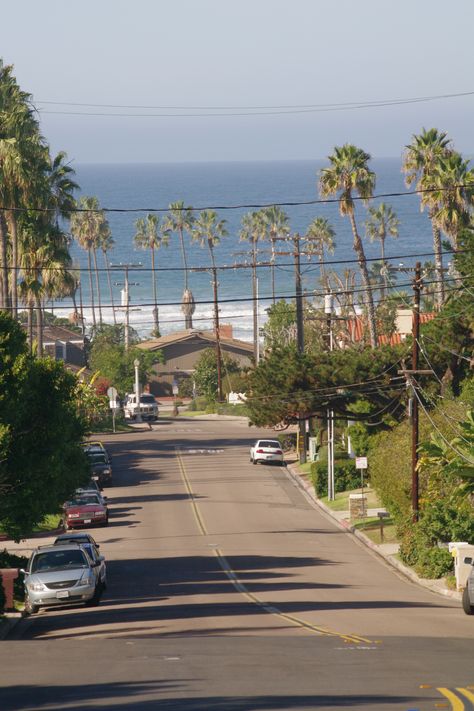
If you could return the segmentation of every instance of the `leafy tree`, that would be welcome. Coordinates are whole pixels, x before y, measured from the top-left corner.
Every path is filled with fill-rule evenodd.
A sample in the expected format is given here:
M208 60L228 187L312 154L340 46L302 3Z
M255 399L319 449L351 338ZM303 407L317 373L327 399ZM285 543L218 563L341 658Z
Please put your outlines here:
M371 198L375 185L375 173L369 169L368 164L370 158L369 154L353 145L347 144L341 147L335 147L333 154L329 156L330 167L324 168L321 172L319 184L321 196L325 197L340 194L339 210L341 215L349 217L353 234L353 247L358 259L362 282L365 292L365 302L367 310L371 346L375 349L378 343L373 295L370 286L366 257L355 219L355 207L352 193L356 192L365 201Z
M296 335L296 311L294 303L290 303L285 300L281 299L267 309L268 318L263 329L264 337L264 346L266 351L271 349L276 346L286 345L295 341Z
M77 412L76 393L77 378L65 370L62 364L51 359L34 359L29 355L24 332L19 325L4 312L0 312L0 359L2 366L0 373L0 483L2 490L0 505L0 525L6 533L17 540L31 532L32 528L43 519L46 514L56 511L73 490L88 478L89 470L80 444L85 432L84 423Z
M217 367L215 349L209 348L203 351L195 366L194 377L197 393L205 397L208 403L216 402L218 395L218 386ZM224 372L229 376L240 371L239 364L225 353L222 359Z

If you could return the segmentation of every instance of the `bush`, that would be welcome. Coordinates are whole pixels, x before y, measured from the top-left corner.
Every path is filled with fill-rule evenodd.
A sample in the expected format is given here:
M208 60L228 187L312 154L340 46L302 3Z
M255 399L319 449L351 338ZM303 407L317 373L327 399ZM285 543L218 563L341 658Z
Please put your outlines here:
M2 582L2 577L0 574L0 615L4 612L6 600Z
M334 464L335 492L341 492L359 488L361 481L360 474L356 471L355 461L350 459L336 460ZM310 470L310 476L318 498L326 497L328 493L327 483L327 462L322 461L312 462Z
M15 554L8 553L5 548L0 554L0 568L19 568L17 569L26 568L28 561L28 557L15 555ZM14 598L21 601L24 600L24 591L23 576L21 574L14 582ZM3 594L3 587L0 588L0 610L3 610L1 598Z
M454 559L448 549L444 548L435 547L433 547L421 550L418 560L415 566L415 570L421 577L432 578L440 578L452 572Z
M285 452L294 451L296 450L297 438L297 433L292 432L288 432L284 434L279 434L277 438L283 451Z

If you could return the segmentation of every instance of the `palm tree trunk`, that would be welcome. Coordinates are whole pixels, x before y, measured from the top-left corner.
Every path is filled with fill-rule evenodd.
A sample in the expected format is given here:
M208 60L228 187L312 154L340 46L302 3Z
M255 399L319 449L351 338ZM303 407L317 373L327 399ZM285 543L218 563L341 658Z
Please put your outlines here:
M18 312L18 247L17 224L16 215L13 211L9 211L8 216L9 230L11 238L12 253L11 264L11 296L12 314L13 318L17 318Z
M362 282L365 292L365 300L367 309L369 330L371 347L376 349L378 341L377 337L375 313L372 291L370 287L370 283L366 260L362 242L358 233L353 211L349 213L354 239L353 247L358 259Z
M89 278L90 296L90 300L92 312L92 316L93 326L96 326L95 306L94 297L94 293L92 275L91 251L88 247L88 268Z
M0 250L1 272L1 280L0 309L8 309L8 275L7 252L7 229L3 211L0 211Z
M273 305L276 302L275 297L275 241L273 237L271 237L271 279L272 297Z
M117 322L116 319L116 315L114 302L113 291L111 281L110 270L110 266L108 260L107 253L105 250L103 251L107 277L111 303L114 326Z
M98 304L99 316L99 324L102 325L103 319L102 315L101 296L99 276L97 261L97 256L96 249L94 246L92 249L94 262L95 276L97 291Z
M257 288L256 263L257 260L256 243L253 240L252 247L252 284L253 306L253 330L254 362L256 366L258 363L258 340L259 336L258 331L258 319Z
M437 289L436 299L437 305L441 308L445 300L444 281L444 277L442 257L442 251L441 234L439 229L435 224L430 213L431 224L432 222L433 242L433 246L435 262L436 279L438 288Z
M184 244L184 238L182 229L180 227L179 231L180 245L181 247L182 259L184 270L184 291L188 290L188 270L187 265L186 254Z
M155 269L155 252L154 247L151 247L152 272L153 294L153 298L154 306L153 310L154 330L154 336L159 338L159 320L157 298L156 270Z
M42 301L39 295L36 295L35 299L36 305L36 317L37 353L38 357L42 357L43 353L43 318Z
M385 238L381 238L381 256L383 275L383 285L381 289L381 296L382 300L385 300L388 287L386 268L387 266L385 262Z
M27 304L27 314L28 322L27 320L28 336L29 352L32 353L33 349L33 302L30 298Z

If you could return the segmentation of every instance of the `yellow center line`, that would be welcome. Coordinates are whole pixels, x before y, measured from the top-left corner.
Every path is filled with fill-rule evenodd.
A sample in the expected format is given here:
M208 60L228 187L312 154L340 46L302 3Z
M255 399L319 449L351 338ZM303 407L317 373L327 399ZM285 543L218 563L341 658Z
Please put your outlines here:
M473 693L466 688L462 688L458 687L457 690L459 692L466 697L469 701L474 703L474 693Z
M463 702L454 692L447 688L440 687L436 689L448 699L451 704L452 711L465 711L465 707Z
M260 599L248 590L238 577L221 551L216 547L214 552L223 571L235 589L245 597L268 613L286 620L299 627L324 636L336 637L355 644L372 644L372 641L361 636L341 633L309 623L295 616L283 612L274 606ZM179 465L180 470L200 533L204 536L208 535L204 520L200 512L199 507L186 471L186 469L178 447L176 447L175 452Z

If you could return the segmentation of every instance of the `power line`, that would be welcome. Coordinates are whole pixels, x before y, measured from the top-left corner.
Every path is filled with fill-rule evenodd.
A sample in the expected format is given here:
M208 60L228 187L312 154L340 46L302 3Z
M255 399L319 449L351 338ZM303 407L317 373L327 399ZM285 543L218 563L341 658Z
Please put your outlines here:
M158 118L222 117L278 115L337 112L359 110L436 101L469 96L474 95L474 91L455 93L380 100L347 102L327 104L280 105L258 106L223 106L123 105L54 101L39 100L39 104L81 107L124 109L145 110L180 111L181 113L166 113L150 114L79 111L50 110L36 109L39 113L49 114L95 116L107 117ZM199 113L183 113L191 111Z
M231 205L208 205L196 207L190 206L185 206L175 209L194 211L216 210L226 211L242 209L261 209L271 207L290 207L307 206L323 204L338 204L344 201L344 198L321 198L313 200L302 200L278 202L274 201L263 203L246 203ZM422 188L401 192L379 193L367 198L355 195L350 198L354 202L365 202L382 198L411 196L420 194L466 188L473 189L470 185L459 184L454 186L430 188ZM110 208L104 207L94 209L76 207L69 208L64 212L73 213L95 213L99 212L116 213L140 213L144 212L155 213L169 212L169 207ZM0 206L1 211L52 213L56 212L57 208L10 206Z

